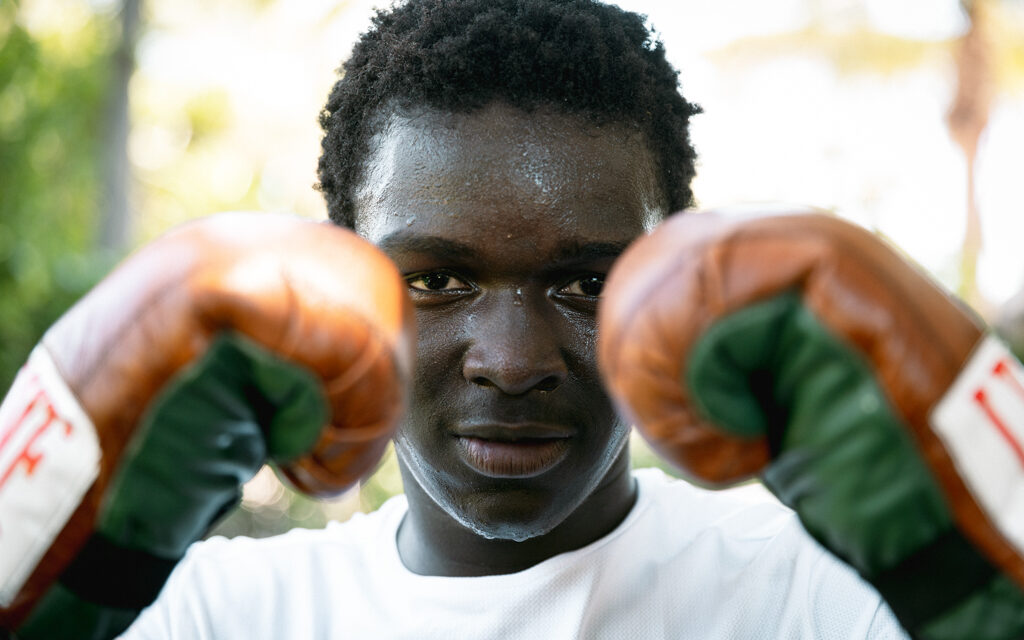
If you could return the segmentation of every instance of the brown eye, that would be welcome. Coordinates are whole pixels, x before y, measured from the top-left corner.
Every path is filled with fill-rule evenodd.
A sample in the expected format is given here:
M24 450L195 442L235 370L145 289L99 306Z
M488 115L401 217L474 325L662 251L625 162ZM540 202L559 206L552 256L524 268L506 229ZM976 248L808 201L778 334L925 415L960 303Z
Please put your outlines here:
M603 289L605 277L600 275L591 275L573 281L560 291L565 294L592 297L599 297Z
M414 275L406 279L411 289L422 291L447 291L465 289L469 287L465 283L451 275L443 272L432 272Z

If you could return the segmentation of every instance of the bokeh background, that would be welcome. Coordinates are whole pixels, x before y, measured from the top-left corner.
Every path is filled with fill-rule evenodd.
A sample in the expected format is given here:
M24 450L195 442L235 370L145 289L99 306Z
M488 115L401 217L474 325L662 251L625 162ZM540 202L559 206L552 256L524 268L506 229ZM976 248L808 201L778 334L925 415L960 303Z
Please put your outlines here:
M316 118L342 60L380 2L353 0L0 0L0 389L5 390L44 328L130 250L179 222L221 210L292 211L318 220L325 217L324 205L313 186L320 135ZM884 235L991 321L1024 302L1014 297L1024 284L1024 0L621 0L620 6L646 14L680 72L682 91L706 110L693 122L693 137L701 157L694 189L702 207L787 201L829 208ZM266 469L246 486L242 506L220 523L218 534L269 535L296 526L316 526L374 508L402 489L393 457L387 457L376 474L357 489L330 502L315 502L290 492ZM636 446L635 465L658 464L647 449Z

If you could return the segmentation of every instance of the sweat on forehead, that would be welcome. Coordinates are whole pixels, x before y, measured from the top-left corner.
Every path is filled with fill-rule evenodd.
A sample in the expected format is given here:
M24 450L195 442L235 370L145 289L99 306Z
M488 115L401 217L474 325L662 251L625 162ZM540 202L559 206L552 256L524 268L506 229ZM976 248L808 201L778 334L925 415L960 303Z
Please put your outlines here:
M379 13L370 29L356 45L319 118L324 132L318 175L332 221L352 227L357 189L382 106L396 104L427 106L441 112L470 113L498 101L530 111L550 106L596 124L614 122L632 125L645 133L671 212L693 205L690 183L694 173L695 154L689 140L688 119L701 110L680 95L677 73L666 60L663 47L645 26L644 17L605 3L583 0L408 0Z
M583 209L608 215L636 216L636 211L619 211L621 202L638 203L650 219L643 226L651 226L667 212L667 200L657 174L654 160L642 134L618 124L596 126L578 117L547 111L526 112L497 102L471 114L455 114L427 109L411 113L392 113L373 136L355 195L355 229L372 240L380 240L379 228L400 219L412 226L418 217L433 216L450 219L452 225L482 224L497 225L512 218L543 218L579 232Z

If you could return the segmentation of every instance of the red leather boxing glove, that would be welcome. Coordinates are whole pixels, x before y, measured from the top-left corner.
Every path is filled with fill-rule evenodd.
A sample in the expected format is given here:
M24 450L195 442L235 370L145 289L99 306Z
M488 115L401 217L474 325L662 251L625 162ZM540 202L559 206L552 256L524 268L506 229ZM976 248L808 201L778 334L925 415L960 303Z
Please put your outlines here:
M404 406L405 388L412 367L413 319L404 281L390 261L373 246L344 229L284 215L232 212L186 224L147 245L123 263L49 329L0 407L0 626L23 638L108 637L118 634L157 593L167 574L184 552L239 495L239 487L268 459L300 490L314 495L337 494L374 467Z
M809 532L876 586L903 624L915 636L925 638L1024 638L1024 378L1019 364L968 310L873 234L834 217L820 214L744 216L689 212L672 217L624 253L610 275L600 313L599 361L611 394L659 453L697 478L710 483L732 482L760 472L767 486L796 511Z

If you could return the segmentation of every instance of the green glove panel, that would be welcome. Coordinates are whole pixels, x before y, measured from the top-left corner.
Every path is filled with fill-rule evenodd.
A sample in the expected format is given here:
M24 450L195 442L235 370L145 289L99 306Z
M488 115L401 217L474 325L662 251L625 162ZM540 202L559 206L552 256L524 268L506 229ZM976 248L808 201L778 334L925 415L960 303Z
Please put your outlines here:
M46 639L61 640L106 640L117 636L127 629L139 614L139 610L103 606L84 600L58 582L51 588L37 605L36 610L18 630L16 638L22 640ZM43 614L37 612L48 612Z
M967 599L949 613L939 617L923 627L918 637L930 640L959 640L970 637L974 640L1001 640L1024 638L1024 606L1019 589L1014 582L1003 575L999 575L984 589Z
M92 575L89 593L75 593L67 587L76 580L63 579L39 604L17 634L21 638L50 640L111 637L124 630L138 613L130 595L124 598L124 606L103 606L119 598L110 595L137 581L129 574L146 570L138 560L151 556L169 571L191 543L200 538L223 512L239 500L241 485L253 476L267 459L283 463L311 449L330 414L319 381L310 373L236 334L221 334L197 363L178 374L148 411L123 456L120 466L101 507L94 536L103 539L103 563L97 562L83 552L64 575L102 564L106 573L98 585ZM158 589L167 575L149 581Z
M255 475L267 457L283 461L311 448L329 415L318 381L309 373L284 361L239 335L224 335L216 339L200 362L176 377L142 422L138 436L133 440L101 510L96 529L117 543L167 557L180 557L190 543L202 535L222 509L239 498L240 485Z
M906 628L937 638L934 629L972 625L993 629L992 638L1024 637L1024 593L1003 578L999 599L983 609L951 595L966 597L993 579L996 571L957 534L938 484L917 452L909 432L891 406L862 357L821 324L796 293L786 293L722 317L697 340L683 375L695 404L708 421L741 438L767 437L774 460L764 473L765 483L782 501L797 511L806 529L828 549L851 564L881 590ZM948 589L913 589L928 581L948 585ZM944 620L925 631L921 625L940 618ZM963 571L964 564L981 567L975 571Z

